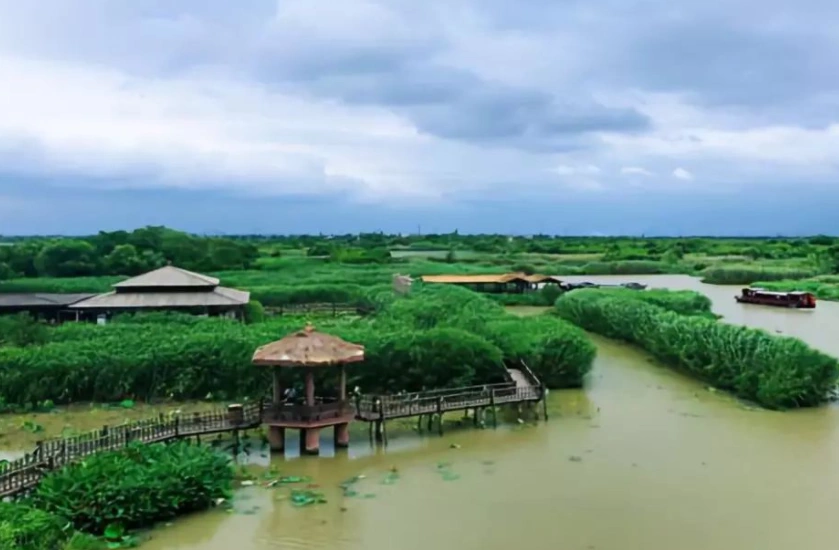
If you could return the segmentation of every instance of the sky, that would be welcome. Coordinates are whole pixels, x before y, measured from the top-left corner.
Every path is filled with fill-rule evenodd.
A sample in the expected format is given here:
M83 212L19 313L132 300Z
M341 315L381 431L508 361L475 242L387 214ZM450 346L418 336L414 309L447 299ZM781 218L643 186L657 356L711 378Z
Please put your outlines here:
M763 235L838 234L839 182L839 3L823 0L680 0L457 0L130 0L0 0L0 234L79 234L157 224L199 233L503 232L578 235Z

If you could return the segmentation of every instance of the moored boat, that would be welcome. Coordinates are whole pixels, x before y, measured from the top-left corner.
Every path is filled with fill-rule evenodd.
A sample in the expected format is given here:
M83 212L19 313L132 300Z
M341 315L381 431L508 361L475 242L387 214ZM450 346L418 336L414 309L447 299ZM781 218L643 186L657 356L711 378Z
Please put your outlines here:
M735 296L736 302L791 308L812 309L816 307L816 297L811 293L802 291L782 292L770 291L758 288L743 288L741 295Z

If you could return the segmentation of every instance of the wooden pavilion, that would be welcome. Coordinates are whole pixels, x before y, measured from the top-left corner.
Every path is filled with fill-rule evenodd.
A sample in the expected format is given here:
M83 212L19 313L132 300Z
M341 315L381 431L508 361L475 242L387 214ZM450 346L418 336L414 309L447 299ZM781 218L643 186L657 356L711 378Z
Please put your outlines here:
M315 331L310 323L304 329L257 349L253 356L252 364L273 367L273 397L271 405L263 411L263 423L268 426L268 438L272 451L281 452L285 450L285 429L300 429L301 454L318 454L320 429L334 426L334 440L336 448L349 446L349 424L355 416L355 410L347 397L345 364L364 361L364 346L347 342L335 336ZM316 397L314 376L316 370L340 366L340 380L336 399ZM302 369L305 374L305 395L298 401L282 391L280 371L284 368Z
M102 315L144 311L177 311L196 314L242 318L250 296L250 292L219 286L219 279L171 266L166 266L123 281L113 285L114 291L90 297L72 304L68 308L76 312L78 318L96 317Z

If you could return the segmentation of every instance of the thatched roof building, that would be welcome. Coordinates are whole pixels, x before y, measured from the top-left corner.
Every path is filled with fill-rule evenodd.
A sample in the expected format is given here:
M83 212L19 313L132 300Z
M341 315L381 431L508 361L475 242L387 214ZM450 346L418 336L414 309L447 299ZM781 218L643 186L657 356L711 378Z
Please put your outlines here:
M219 286L218 279L171 266L166 266L148 273L115 284L111 292L94 296L71 305L70 309L79 311L104 312L120 312L144 310L178 310L215 315L238 316L251 297L249 292Z
M336 336L316 331L312 325L308 324L304 329L291 334L277 341L264 345L257 349L252 358L252 362L257 365L293 367L317 367L364 361L364 346L348 342Z

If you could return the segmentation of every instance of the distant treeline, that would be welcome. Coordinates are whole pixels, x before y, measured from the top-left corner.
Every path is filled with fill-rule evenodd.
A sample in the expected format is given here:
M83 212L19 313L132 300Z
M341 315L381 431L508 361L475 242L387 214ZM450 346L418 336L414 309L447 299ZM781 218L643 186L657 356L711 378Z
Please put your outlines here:
M793 259L815 273L839 273L839 240L829 236L793 238L712 238L690 237L657 238L635 237L567 237L544 235L531 236L439 234L417 235L394 235L382 233L364 233L341 235L299 235L277 236L241 235L219 237L192 235L163 227L148 227L130 231L101 232L89 237L41 237L6 239L0 247L0 280L24 277L71 277L112 275L131 276L170 263L180 267L203 272L243 270L254 267L263 268L268 264L287 257L306 257L322 259L332 264L376 264L405 263L410 259L423 256L428 262L521 265L523 272L531 264L561 255L591 262L590 274L616 272L614 264L622 261L630 273L699 272L718 261L749 262ZM641 271L634 269L642 265L629 262L645 262L649 265Z
M35 238L17 241L9 245L0 246L0 280L22 277L67 277L117 275L136 275L170 263L186 269L201 271L212 271L246 269L252 266L259 255L259 249L250 242L228 238L195 236L163 227L147 227L131 231L101 232L95 236L72 238Z

